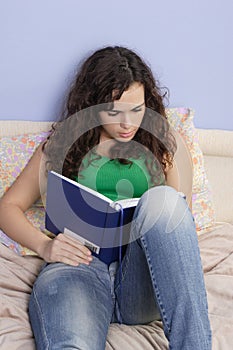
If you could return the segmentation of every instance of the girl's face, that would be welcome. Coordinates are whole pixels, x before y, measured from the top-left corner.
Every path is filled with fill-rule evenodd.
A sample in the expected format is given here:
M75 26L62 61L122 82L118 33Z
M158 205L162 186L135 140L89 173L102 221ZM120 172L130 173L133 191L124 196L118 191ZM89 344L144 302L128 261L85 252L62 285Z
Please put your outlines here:
M145 111L145 97L144 86L137 82L135 82L124 92L119 100L114 101L112 110L102 111L99 113L100 117L100 121L102 126L100 139L100 143L109 140L116 140L122 142L128 142L133 138L141 124Z

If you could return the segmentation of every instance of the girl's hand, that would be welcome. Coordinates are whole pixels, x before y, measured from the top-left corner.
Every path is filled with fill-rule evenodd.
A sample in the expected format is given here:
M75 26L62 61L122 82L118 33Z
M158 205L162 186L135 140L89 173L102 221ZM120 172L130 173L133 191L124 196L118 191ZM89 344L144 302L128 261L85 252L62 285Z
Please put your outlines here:
M77 266L81 263L89 265L92 260L91 251L86 247L82 243L76 239L72 238L72 237L62 233L59 233L55 238L51 239L46 239L38 249L38 254L47 262L61 262L73 266Z

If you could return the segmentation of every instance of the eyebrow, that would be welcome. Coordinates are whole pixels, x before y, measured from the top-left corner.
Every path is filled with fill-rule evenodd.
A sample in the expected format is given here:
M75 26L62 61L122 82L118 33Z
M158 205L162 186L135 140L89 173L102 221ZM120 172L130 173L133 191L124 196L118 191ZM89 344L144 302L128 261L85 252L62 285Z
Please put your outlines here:
M132 111L138 108L143 106L145 103L144 101L143 103L131 109L131 111ZM111 111L116 112L122 112L122 111L115 109L111 109Z

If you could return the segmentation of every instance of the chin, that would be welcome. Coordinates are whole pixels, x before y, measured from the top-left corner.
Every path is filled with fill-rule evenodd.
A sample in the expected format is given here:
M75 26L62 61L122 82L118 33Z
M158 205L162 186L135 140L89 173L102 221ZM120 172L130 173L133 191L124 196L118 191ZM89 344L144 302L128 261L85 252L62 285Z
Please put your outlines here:
M122 143L126 143L132 140L134 138L130 137L132 138L118 138L116 139L117 141Z

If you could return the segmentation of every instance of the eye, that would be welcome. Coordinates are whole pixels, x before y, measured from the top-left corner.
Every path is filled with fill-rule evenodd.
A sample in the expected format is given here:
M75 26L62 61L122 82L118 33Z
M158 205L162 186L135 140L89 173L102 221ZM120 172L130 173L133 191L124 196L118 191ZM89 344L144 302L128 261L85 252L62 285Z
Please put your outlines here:
M113 111L108 111L108 116L112 116L113 117L118 115L119 113L120 112L116 111L111 110Z
M136 107L138 108L133 109L133 112L138 112L142 111L142 108L140 107Z

